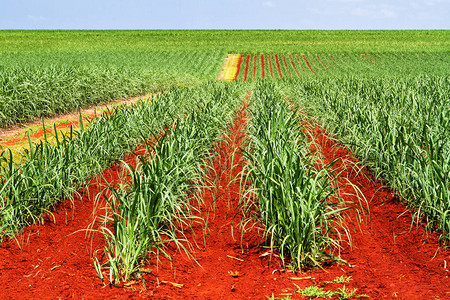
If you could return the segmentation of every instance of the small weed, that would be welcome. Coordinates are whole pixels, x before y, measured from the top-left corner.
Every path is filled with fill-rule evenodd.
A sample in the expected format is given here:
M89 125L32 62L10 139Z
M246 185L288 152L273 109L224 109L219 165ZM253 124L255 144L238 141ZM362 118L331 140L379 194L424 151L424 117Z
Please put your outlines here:
M334 296L336 292L332 291L326 291L321 288L317 286L310 286L303 289L298 288L300 289L297 292L306 297L324 298L326 297L330 298Z
M358 295L357 292L358 289L356 288L352 290L347 288L344 284L343 287L336 290L331 290L327 291L322 288L315 285L304 288L303 289L296 285L298 289L296 293L300 293L303 296L313 298L331 298L335 296L340 300L368 297L370 296L363 294ZM353 279L349 276L347 277L343 275L336 278L332 281L325 281L324 284L337 283L346 283Z
M338 277L337 277L332 281L325 281L324 283L328 284L331 283L347 283L351 281L352 280L353 280L351 276L347 276L343 275Z
M368 297L369 297L368 295L364 294L358 295L356 294L357 290L357 288L353 289L354 290L346 289L345 284L341 289L340 287L336 293L338 296L338 297L340 300L357 298Z

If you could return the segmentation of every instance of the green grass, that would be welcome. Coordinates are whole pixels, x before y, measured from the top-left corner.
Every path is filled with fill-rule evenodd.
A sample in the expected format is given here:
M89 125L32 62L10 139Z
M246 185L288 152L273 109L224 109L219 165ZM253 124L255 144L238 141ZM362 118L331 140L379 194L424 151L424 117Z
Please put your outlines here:
M154 91L168 90L180 84L190 86L217 78L224 59L227 53L300 53L313 54L334 53L337 58L344 52L348 57L334 73L355 73L390 74L394 69L397 74L448 74L450 35L448 31L0 31L0 127L30 120L36 117L45 117L118 98L136 95ZM377 66L372 66L369 62L362 66L361 53L369 53L376 58ZM273 57L274 76L278 76ZM257 78L261 77L260 66L257 70ZM254 69L250 68L250 78ZM318 73L328 73L322 69ZM285 69L281 60L281 68Z
M145 51L172 51L176 49L212 51L218 49L232 53L248 52L253 53L273 53L301 51L306 52L344 52L359 53L372 52L376 53L385 52L413 53L418 52L447 52L450 47L450 32L446 30L437 30L429 31L425 30L383 31L378 30L368 31L331 31L327 30L315 31L311 30L295 31L285 30L281 31L243 30L228 31L212 30L202 30L166 31L162 30L134 31L0 31L0 53L64 52L79 51L116 51L134 49L140 52Z

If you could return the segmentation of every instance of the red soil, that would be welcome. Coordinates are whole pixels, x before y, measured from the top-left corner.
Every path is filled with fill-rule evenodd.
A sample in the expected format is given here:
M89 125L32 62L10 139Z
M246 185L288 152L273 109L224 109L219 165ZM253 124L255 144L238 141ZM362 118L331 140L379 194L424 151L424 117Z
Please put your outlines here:
M247 81L248 71L249 68L250 54L247 54L246 61L245 71L244 76L244 82Z
M260 56L261 62L262 78L263 80L265 77L265 67L264 58L264 54L261 54Z
M253 66L253 79L254 81L256 77L257 61L257 56L255 53L254 57Z
M330 52L329 56L335 63L336 61L334 57L333 57L331 53Z
M312 53L308 53L308 55L311 61L314 65L317 71L318 68L319 70L319 65L317 63L314 59L312 55L310 54Z
M243 58L243 54L241 54L238 61L236 75L235 73L234 81L236 81L239 75L240 71Z
M316 56L318 60L327 71L328 69L328 68L323 62L320 58L318 54L316 54Z
M404 205L398 203L396 196L380 181L374 178L370 171L364 168L357 169L358 161L341 145L331 138L325 131L315 124L307 122L307 126L313 134L326 163L337 160L333 168L338 175L338 182L342 185L341 192L345 195L343 200L358 202L354 188L347 183L352 184L358 188L367 200L363 205L370 210L370 217L367 213L363 218L358 229L357 216L349 217L349 222L353 248L345 246L340 256L352 266L342 266L334 265L325 272L308 271L311 275L316 278L316 282L329 280L338 275L352 276L353 280L347 287L358 288L359 292L367 294L375 299L450 299L450 263L449 251L439 246L437 234L426 232L423 226L417 226L411 227L412 218L411 213Z
M270 74L272 79L274 79L273 72L273 70L271 60L271 56L272 55L268 54L268 59Z
M311 67L309 63L304 54L301 54L308 67L314 75L317 75Z
M273 257L271 264L269 256L259 257L266 251L255 248L259 237L255 230L244 233L242 249L238 224L240 218L238 208L240 191L238 174L241 170L240 166L229 168L243 159L236 150L244 142L246 114L242 109L222 143L217 145L217 155L210 178L214 183L213 188L204 193L205 204L201 208L199 215L208 218L208 232L203 243L202 225L194 225L197 244L192 253L201 265L199 266L179 252L172 251L173 266L163 259L158 267L148 266L158 277L158 281L148 274L144 274L145 286L140 282L131 282L124 288L104 287L96 275L91 258L94 251L103 247L103 241L99 234L90 235L86 230L92 224L94 207L93 199L100 195L106 182L99 176L92 178L90 188L82 192L82 200L77 197L73 207L68 200L59 205L54 212L44 217L45 225L27 227L18 239L5 242L0 248L0 277L2 281L0 299L13 299L36 298L44 299L65 298L145 298L166 299L170 298L231 299L262 299L273 294L279 297L291 294L292 298L300 298L293 283L303 288L315 284L334 291L343 285L323 283L342 275L352 276L353 280L345 285L347 289L358 288L358 294L367 294L373 299L450 299L449 252L439 247L437 235L426 233L422 227L414 227L410 230L411 214L380 181L374 179L370 172L363 168L358 171L353 167L359 163L345 148L331 138L325 131L310 121L305 122L326 162L336 159L333 170L340 174L339 183L344 184L350 182L356 186L367 199L370 215L363 215L359 227L353 214L348 216L348 224L353 243L353 249L344 244L341 255L351 266L334 264L324 270L310 269L301 274L281 272L279 264ZM110 183L120 182L124 177L121 165L115 165L103 172L104 179ZM340 188L345 200L358 202L354 188L347 184ZM125 160L132 163L135 158L130 154ZM183 284L179 288L172 283ZM234 237L230 234L233 227Z
M282 54L282 57L285 68L287 73L290 78L291 76L291 74L288 68L288 67L285 56L286 55Z
M374 64L376 64L374 60L370 59L368 55L364 54L361 54L361 56L371 63Z
M281 71L281 69L278 56L277 54L273 55L275 56L275 59L278 72L280 78L283 78Z
M299 73L292 57L292 55L290 52L289 55L290 61L298 77L301 77Z
M22 299L93 298L125 298L131 296L137 298L141 296L140 291L104 287L98 278L92 262L92 253L98 249L102 249L104 242L98 233L94 234L88 231L93 221L93 213L95 209L94 200L100 197L107 183L112 184L120 182L125 171L117 163L89 181L90 186L80 192L80 196L75 198L73 204L69 201L64 201L55 208L53 212L44 216L44 224L31 226L24 229L24 233L13 240L4 242L0 248L0 278L2 282L2 289L0 289L0 299ZM128 155L124 160L132 164L135 160L134 155Z
M304 68L298 55L299 54L295 54L296 58L299 63L301 67L303 72L306 72Z
M238 174L243 169L241 165L236 166L237 163L243 163L242 156L237 150L243 144L246 131L246 112L242 109L225 138L217 147L217 154L216 159L213 163L214 171L210 175L210 180L214 182L214 188L204 193L204 204L201 208L201 216L207 220L208 233L203 244L202 228L195 228L198 247L193 253L201 266L196 265L185 255L178 252L173 254L173 266L162 264L157 273L161 281L165 281L183 285L182 289L175 287L171 284L159 285L156 280L149 277L149 285L156 286L153 291L156 298L219 299L263 299L273 293L279 295L283 293L292 294L295 290L295 286L289 281L289 277L296 276L291 273L280 272L281 267L274 257L271 263L270 256L262 256L267 250L255 248L260 238L256 230L247 231L243 237L242 248L239 224L241 217L239 212L240 184Z
M326 56L324 56L324 60L326 65L328 65L328 66L331 70L333 67L333 62L332 58L330 58Z

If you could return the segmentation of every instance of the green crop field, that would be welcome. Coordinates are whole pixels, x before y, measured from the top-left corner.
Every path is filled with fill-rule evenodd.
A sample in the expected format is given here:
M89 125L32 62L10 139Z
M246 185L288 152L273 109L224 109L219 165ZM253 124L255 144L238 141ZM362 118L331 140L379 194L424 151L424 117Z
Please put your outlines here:
M396 74L400 76L415 74L448 74L450 39L448 31L0 31L0 126L11 125L39 117L45 117L118 98L137 95L152 91L168 90L180 84L191 85L215 79L220 70L223 59L227 53L295 53L332 54L339 60L332 71L338 74L371 75ZM357 55L368 53L377 59L377 66L363 65ZM348 58L340 57L344 52Z
M92 121L91 126L59 136L54 144L42 141L25 150L21 162L15 161L8 149L0 153L0 235L13 237L23 226L38 220L40 215L60 201L71 197L90 176L99 172L150 136L154 136L170 127L170 133L148 152L155 156L155 161L141 158L141 167L131 170L133 182L118 189L112 186L111 215L104 218L107 264L95 263L100 278L103 268L109 268L115 282L130 278L149 249L159 245L161 231L183 235L173 217L181 215L192 217L193 204L184 201L204 175L200 172L212 148L243 99L251 92L248 143L243 151L248 162L247 175L258 202L245 202L242 207L254 213L252 217L266 227L265 237L284 254L290 255L295 269L328 258L322 249L335 247L341 215L346 209L340 201L325 203L329 197L335 197L329 166L320 171L314 168L316 157L308 155L309 141L297 126L298 118L287 104L300 108L305 115L315 119L352 151L358 159L393 189L402 201L411 207L417 221L425 220L429 228L438 231L443 239L448 239L450 232L450 31L0 31L0 127L18 124L37 118L51 116L116 99L160 91L166 92L149 101L141 101L129 109L121 107ZM227 54L242 54L235 82L217 82Z

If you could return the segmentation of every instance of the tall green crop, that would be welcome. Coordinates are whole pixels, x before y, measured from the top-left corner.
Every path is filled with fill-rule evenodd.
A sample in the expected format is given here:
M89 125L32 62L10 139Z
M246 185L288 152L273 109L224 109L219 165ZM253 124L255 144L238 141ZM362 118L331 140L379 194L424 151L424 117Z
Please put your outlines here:
M25 152L24 161L16 164L9 151L0 152L0 229L1 237L8 236L14 236L21 227L32 222L38 218L41 213L46 211L61 200L73 197L73 193L84 185L84 181L94 174L100 172L113 161L121 156L127 151L131 150L140 142L159 132L186 114L204 105L206 100L216 95L213 91L218 88L215 83L209 83L197 88L178 88L168 93L164 93L149 101L142 101L130 108L120 107L111 112L103 114L99 119L92 122L86 130L74 131L59 136L56 143L42 141L37 144L30 144L30 150Z
M336 186L327 166L318 167L319 157L310 152L309 147L310 143L302 132L295 112L287 106L272 85L259 83L253 93L250 109L251 115L249 132L250 141L249 146L245 153L249 164L248 168L244 172L252 187L245 203L246 210L253 214L254 218L262 223L268 242L272 248L278 248L284 262L290 261L294 270L310 264L319 265L323 259L331 257L334 249L339 248L340 213L345 209L336 191Z
M319 116L323 123L360 158L380 176L388 180L390 184L408 204L415 208L417 218L425 216L432 227L448 235L450 231L450 88L450 76L413 76L401 78L395 76L375 78L354 76L338 78L320 78L308 80L294 80L283 83L282 87L288 96L315 115Z
M189 227L189 220L195 218L192 212L194 204L191 198L203 183L203 166L211 156L212 145L220 136L225 126L229 123L240 99L239 86L226 86L222 85L209 91L199 90L204 99L203 106L191 112L187 118L180 120L157 140L154 145L147 144L147 156L140 156L137 168L128 167L131 175L131 181L118 187L111 187L112 195L108 200L111 213L100 217L103 221L102 231L106 240L104 251L105 260L94 258L98 274L104 280L102 269L107 269L110 276L110 283L114 284L122 280L129 280L131 275L136 272L147 258L160 253L166 255L163 245L173 241L178 247L183 247L184 229Z

